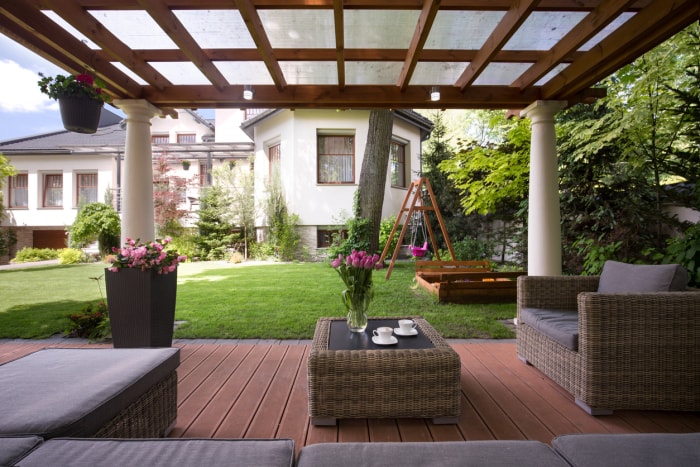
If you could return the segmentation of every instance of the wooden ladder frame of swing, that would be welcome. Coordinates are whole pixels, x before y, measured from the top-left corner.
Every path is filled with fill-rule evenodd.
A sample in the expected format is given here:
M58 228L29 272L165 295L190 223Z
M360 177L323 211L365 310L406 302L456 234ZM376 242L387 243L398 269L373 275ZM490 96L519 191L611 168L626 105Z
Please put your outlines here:
M385 279L389 279L411 219L415 212L422 212L424 224L427 228L432 248L438 261L441 261L433 231L429 221L428 212L431 211L435 212L439 225L452 261L455 261L455 254L451 243L431 185L429 179L424 176L412 182L407 192L400 210L386 244L380 258L380 262L384 261L387 255L399 225L402 225L397 244L388 267ZM426 189L431 203L429 206L424 204L421 195L424 185ZM406 221L402 222L405 214L406 216Z

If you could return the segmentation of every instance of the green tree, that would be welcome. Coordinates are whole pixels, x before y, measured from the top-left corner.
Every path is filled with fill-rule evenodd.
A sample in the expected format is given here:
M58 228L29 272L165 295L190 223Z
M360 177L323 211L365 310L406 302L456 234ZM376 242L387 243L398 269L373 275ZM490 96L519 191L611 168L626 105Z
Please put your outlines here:
M241 228L244 245L244 257L248 258L248 243L254 238L256 215L258 211L256 207L254 195L255 182L254 173L248 166L242 167L234 165L227 166L219 166L212 171L215 185L219 186L226 191L226 199L230 203L229 209L224 216L228 222Z
M299 251L300 236L296 229L299 219L298 215L288 212L284 190L279 171L275 170L271 175L269 182L266 188L267 192L267 198L265 208L265 212L268 222L268 240L274 247L276 256L285 261L289 261L297 258Z
M227 220L231 204L227 191L222 186L214 185L204 189L201 199L200 210L198 211L199 219L196 223L199 235L195 240L199 257L209 260L224 259L228 248L232 246L236 239L235 226Z
M520 261L524 257L525 243L525 233L523 229L525 222L529 176L530 131L529 122L525 120L507 121L502 112L490 112L482 115L488 116L488 131L482 129L478 133L488 138L481 140L471 139L460 141L454 157L440 162L438 166L447 176L449 180L461 194L460 203L466 214L477 214L485 216L484 221L499 221L502 227L498 234L502 261L508 256ZM470 240L477 240L479 235L473 235ZM482 223L477 229L484 228Z
M76 248L81 248L93 241L98 240L99 251L104 254L110 253L113 247L118 247L120 243L121 221L118 213L110 206L105 203L88 203L80 208L73 223L69 228L70 240L71 247Z

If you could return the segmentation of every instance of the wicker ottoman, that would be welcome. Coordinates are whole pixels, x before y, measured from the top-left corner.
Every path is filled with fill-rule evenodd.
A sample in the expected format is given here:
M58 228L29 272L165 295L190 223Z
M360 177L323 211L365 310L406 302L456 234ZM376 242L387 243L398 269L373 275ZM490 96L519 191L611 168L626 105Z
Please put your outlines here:
M313 425L334 425L337 418L431 418L434 423L457 423L460 406L460 360L458 355L423 318L413 317L418 326L419 337L400 337L398 344L384 347L371 343L372 330L380 326L397 326L397 318L371 319L365 333L357 334L348 332L344 318L322 318L318 320L307 364L309 412Z
M163 436L175 422L177 413L177 380L176 369L179 364L179 348L160 348L156 349L49 349L41 350L0 366L0 435L36 435L46 439L58 437L92 437L137 438Z

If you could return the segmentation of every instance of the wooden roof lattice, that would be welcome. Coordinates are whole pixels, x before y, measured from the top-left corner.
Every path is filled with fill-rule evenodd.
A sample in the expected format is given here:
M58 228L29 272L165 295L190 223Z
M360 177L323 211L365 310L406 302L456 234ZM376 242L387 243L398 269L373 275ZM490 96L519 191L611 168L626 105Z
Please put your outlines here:
M695 0L299 0L27 0L10 0L0 3L0 31L70 73L90 71L106 81L110 94L117 99L144 99L164 110L179 108L439 108L520 109L537 100L565 100L571 104L605 95L603 90L593 85L700 18L699 1ZM243 100L243 88L250 85L254 92L253 100ZM430 101L430 89L439 85L440 101Z

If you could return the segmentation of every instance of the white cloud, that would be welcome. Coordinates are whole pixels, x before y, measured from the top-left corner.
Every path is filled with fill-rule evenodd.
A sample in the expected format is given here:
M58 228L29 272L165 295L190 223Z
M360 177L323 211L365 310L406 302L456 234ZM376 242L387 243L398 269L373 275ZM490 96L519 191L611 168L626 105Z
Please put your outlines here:
M37 82L40 78L37 73L23 67L11 60L0 60L0 111L5 112L40 112L57 107L56 102L50 99L45 95L40 92Z

